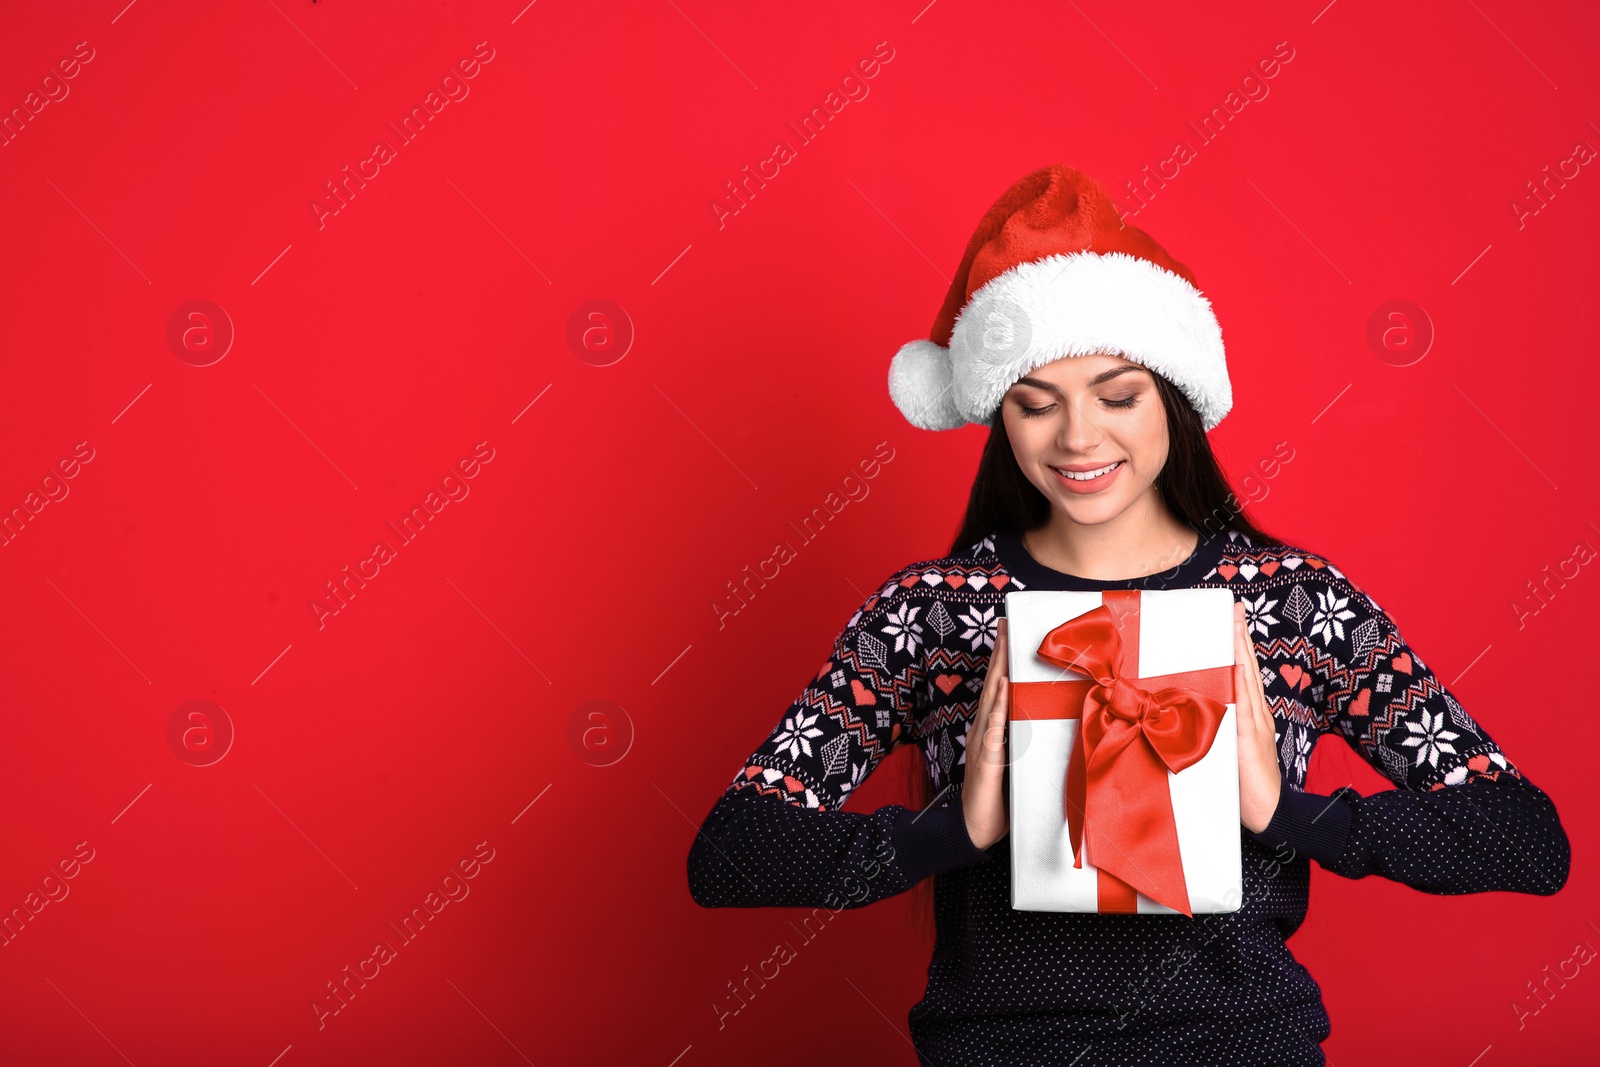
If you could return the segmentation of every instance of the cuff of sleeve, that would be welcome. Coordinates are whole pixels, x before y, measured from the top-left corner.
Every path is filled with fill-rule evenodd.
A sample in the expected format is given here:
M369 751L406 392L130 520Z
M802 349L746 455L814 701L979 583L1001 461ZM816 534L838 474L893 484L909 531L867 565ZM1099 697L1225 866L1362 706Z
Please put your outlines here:
M930 807L920 812L905 808L897 817L891 829L891 844L894 849L896 863L913 884L943 871L993 859L988 852L977 847L968 836L963 811L958 807L945 804Z
M1284 845L1315 860L1324 867L1334 866L1343 854L1351 828L1352 810L1340 797L1301 792L1284 784L1277 806L1267 827L1253 835L1259 842L1274 848Z

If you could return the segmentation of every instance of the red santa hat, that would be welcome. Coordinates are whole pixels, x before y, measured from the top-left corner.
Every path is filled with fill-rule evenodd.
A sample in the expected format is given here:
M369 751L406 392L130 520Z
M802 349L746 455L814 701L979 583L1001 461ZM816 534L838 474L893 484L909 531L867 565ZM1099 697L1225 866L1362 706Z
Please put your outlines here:
M895 404L912 424L927 430L954 429L969 423L990 424L1009 386L1033 369L1059 358L1111 351L1166 377L1191 400L1208 431L1231 409L1232 396L1219 324L1189 269L1142 231L1126 223L1102 188L1080 170L1053 164L1027 175L1006 191L984 215L970 241L928 338L907 343L891 360L888 389Z

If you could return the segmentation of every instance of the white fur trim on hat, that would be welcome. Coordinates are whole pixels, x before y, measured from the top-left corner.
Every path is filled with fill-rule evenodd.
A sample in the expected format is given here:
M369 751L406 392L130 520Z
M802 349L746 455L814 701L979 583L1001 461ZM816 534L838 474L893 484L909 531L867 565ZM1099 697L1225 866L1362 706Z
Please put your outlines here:
M928 340L917 340L904 345L891 360L888 382L891 398L908 421L922 429L939 430L958 428L968 421L957 408L953 389L951 360L949 350Z
M956 320L949 349L949 372L955 417L974 423L989 424L1009 387L1031 370L1053 360L1109 350L1165 376L1192 401L1207 431L1219 423L1233 405L1221 332L1209 301L1182 277L1144 258L1120 252L1083 252L1063 253L1016 265L975 292ZM896 402L915 425L924 426L895 394Z

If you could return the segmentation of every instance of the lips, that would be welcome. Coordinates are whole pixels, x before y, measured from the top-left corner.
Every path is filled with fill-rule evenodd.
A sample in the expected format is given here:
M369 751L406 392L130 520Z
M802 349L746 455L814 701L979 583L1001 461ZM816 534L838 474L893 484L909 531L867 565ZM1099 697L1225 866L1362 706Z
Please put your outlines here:
M1062 489L1067 494L1088 496L1102 493L1118 483L1127 461L1115 461L1080 471L1070 467L1050 467Z
M1079 482L1093 481L1118 469L1126 461L1115 461L1111 463L1093 467L1085 465L1066 466L1054 466L1051 468L1072 481Z

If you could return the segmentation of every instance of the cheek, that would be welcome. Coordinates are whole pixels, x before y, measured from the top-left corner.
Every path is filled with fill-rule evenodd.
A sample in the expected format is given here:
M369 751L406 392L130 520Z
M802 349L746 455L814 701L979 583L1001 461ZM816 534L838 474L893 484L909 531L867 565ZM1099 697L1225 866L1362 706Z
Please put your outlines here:
M1142 465L1158 470L1164 464L1168 450L1168 438L1165 414L1159 403L1143 404L1141 415L1132 429L1133 437L1129 444Z
M1040 472L1041 460L1052 441L1052 432L1048 426L1041 427L1038 423L1051 421L1044 419L1030 421L1009 413L1005 417L1006 428L1014 458L1026 477L1037 487L1043 488L1046 484Z
M1014 457L1025 470L1040 453L1044 436L1039 431L1036 423L1008 411L1004 417L1007 434Z

